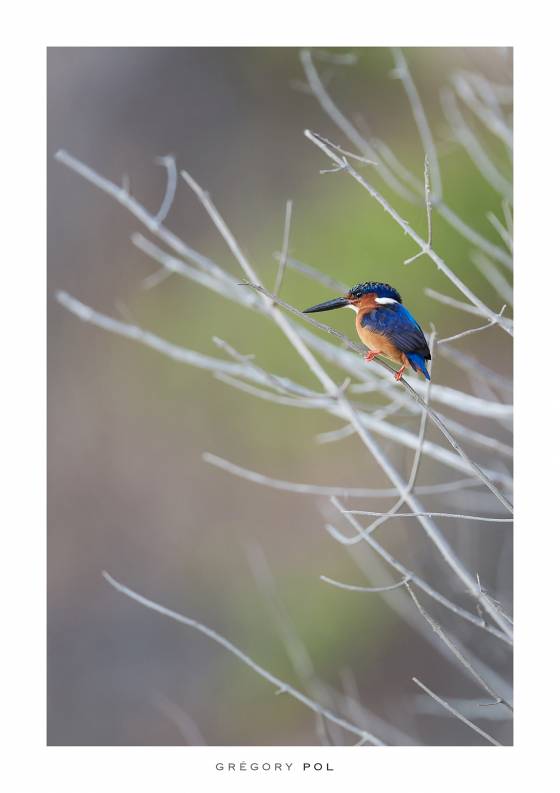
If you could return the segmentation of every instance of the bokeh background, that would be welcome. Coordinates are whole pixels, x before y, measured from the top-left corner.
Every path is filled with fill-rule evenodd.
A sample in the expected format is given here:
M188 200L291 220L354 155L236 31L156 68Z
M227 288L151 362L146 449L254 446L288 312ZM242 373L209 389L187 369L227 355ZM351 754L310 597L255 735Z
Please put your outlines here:
M401 262L416 252L410 240L352 180L340 174L320 175L326 159L302 135L307 126L347 146L308 91L296 49L174 48L51 48L48 53L48 203L49 311L48 738L50 745L317 744L313 714L272 688L212 642L118 595L100 576L104 569L143 594L216 628L276 674L298 685L270 606L250 563L251 554L266 558L276 592L324 683L355 694L364 705L423 744L478 744L477 736L455 720L418 712L413 674L448 697L476 697L479 691L391 608L390 597L339 591L320 581L319 575L368 584L353 558L324 531L325 516L334 519L326 499L276 492L227 475L201 460L205 450L280 479L379 488L388 484L355 438L319 446L317 433L340 426L333 417L262 402L217 381L208 373L177 364L146 348L79 322L53 300L57 288L110 315L128 318L185 347L219 355L211 336L221 337L274 372L313 382L268 321L175 276L146 291L141 282L158 267L130 244L130 234L140 227L124 209L52 158L61 147L117 182L128 173L133 195L155 211L165 189L165 172L153 160L170 152L210 192L265 283L274 284L287 198L294 199L290 254L344 281L385 280L395 285L426 330L433 323L442 337L482 323L425 297L425 287L455 294L425 256L405 269ZM456 69L476 70L501 83L511 82L511 51L504 49L434 49L404 50L431 122L439 151L447 201L464 219L498 244L485 212L500 212L500 199L481 178L450 134L441 110L439 91ZM386 141L421 178L424 155L401 83L391 78L392 56L387 49L357 50L353 67L317 62L332 94L348 114ZM511 528L442 523L450 543L508 609L511 605ZM236 264L186 185L180 183L167 224L190 244L236 274ZM382 542L419 573L441 575L446 591L469 606L468 599L447 579L415 522L391 521L383 526ZM499 309L502 302L469 261L469 245L434 216L434 245L485 301ZM505 376L512 373L509 337L495 328L456 344ZM301 308L329 297L327 291L289 270L282 296ZM476 631L466 633L483 659L508 676L511 659L501 644ZM440 356L435 369L437 381L469 390L467 376ZM492 511L493 502L478 489L455 499L452 506ZM511 742L511 725L482 714L480 724L505 743ZM385 191L404 216L423 233L425 214ZM444 481L450 474L424 458L419 482ZM410 467L412 453L383 444L404 472ZM348 333L353 329L349 312L331 322ZM496 432L496 426L475 419L474 428ZM381 510L391 505L391 499L375 502ZM418 420L403 420L415 432ZM374 559L371 572L384 574Z

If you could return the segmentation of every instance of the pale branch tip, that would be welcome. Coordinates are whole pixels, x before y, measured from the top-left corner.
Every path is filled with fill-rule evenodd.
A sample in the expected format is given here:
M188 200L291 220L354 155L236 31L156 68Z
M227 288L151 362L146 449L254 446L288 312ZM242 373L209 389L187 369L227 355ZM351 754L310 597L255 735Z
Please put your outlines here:
M438 636L453 654L455 657L476 681L493 699L496 704L503 704L513 713L513 706L500 695L496 691L475 668L472 663L461 650L456 643L451 640L432 616L424 609L413 590L408 580L405 585L408 592L419 612Z
M502 745L494 738L464 716L447 701L437 695L418 679L414 676L411 680L433 699L437 702L444 708L494 746L500 746Z

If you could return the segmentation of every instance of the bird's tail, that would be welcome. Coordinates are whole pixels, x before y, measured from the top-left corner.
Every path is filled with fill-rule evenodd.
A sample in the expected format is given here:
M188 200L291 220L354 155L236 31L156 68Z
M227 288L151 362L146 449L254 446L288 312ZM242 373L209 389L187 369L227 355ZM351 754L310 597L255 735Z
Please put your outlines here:
M424 376L427 380L430 380L430 376L427 370L425 363L425 359L421 355L417 354L407 354L407 357L414 371L421 371Z

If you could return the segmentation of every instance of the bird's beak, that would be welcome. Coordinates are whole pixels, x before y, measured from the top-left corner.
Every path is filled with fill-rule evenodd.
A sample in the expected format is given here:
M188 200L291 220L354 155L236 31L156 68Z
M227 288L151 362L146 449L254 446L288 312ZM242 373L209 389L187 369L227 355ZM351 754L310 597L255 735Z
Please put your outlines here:
M349 305L349 300L345 297L340 297L321 303L311 307L304 310L303 313L312 313L332 310L337 308L344 307Z

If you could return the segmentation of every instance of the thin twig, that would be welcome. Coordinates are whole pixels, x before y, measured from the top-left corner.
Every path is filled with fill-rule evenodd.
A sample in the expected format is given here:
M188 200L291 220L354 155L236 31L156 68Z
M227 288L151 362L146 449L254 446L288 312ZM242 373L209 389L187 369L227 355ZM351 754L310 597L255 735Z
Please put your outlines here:
M460 97L487 128L491 132L503 142L511 152L513 148L513 133L510 125L505 123L502 113L497 113L487 105L482 103L477 97L464 73L459 73L453 78L453 82L455 89Z
M379 145L375 146L363 137L355 126L347 119L334 102L321 80L308 50L302 50L299 55L311 90L327 115L342 132L365 157L372 160L379 160L377 171L386 184L396 193L409 202L418 203L422 188L420 180L410 174L411 179L403 175L402 170L399 175L403 181L408 182L413 186L414 192L409 191L395 175L394 169L386 158L381 158ZM435 206L436 211L460 234L471 243L496 259L509 266L512 258L498 246L489 241L461 219L441 199Z
M458 300L447 295L442 294L428 287L424 291L425 294L441 303L463 311L476 316L485 316L484 312L480 311L476 307ZM512 320L503 316L501 320L511 329L513 326Z
M327 275L319 270L290 256L286 256L286 263L287 267L295 270L305 275L311 279L340 294L346 294L350 287L346 284L331 276ZM276 252L275 257L279 262L282 256L282 252Z
M314 712L321 715L330 722L338 725L349 732L375 745L384 745L382 741L374 735L367 731L359 728L338 716L328 709L321 706L310 698L266 670L252 659L234 644L213 629L191 618L169 609L141 595L115 579L108 573L104 571L103 576L108 583L124 595L146 607L182 624L193 628L223 647L235 656L251 669L273 685L279 691L287 694L301 703Z
M313 398L307 397L297 397L283 396L257 387L226 374L216 373L215 378L221 382L236 388L241 391L273 403L277 404L305 409L314 409L326 407L326 397Z
M472 356L457 349L449 349L442 347L438 352L442 357L451 362L459 368L480 380L486 380L494 386L507 392L511 392L513 388L513 384L512 380L494 371L480 362Z
M492 187L501 195L511 199L513 192L511 184L499 171L474 132L465 119L459 108L455 95L451 89L447 87L442 91L441 98L444 112L456 138L463 147L481 174Z
M271 617L274 621L293 669L307 692L313 699L324 704L332 709L335 704L328 688L318 677L310 655L295 626L279 596L274 579L262 547L252 544L247 547L247 557L253 576L267 606ZM321 714L317 714L316 730L323 745L331 745L327 729ZM335 743L340 743L340 737L336 736Z
M286 202L286 207L284 229L282 250L277 275L274 288L274 293L279 295L286 267L287 262L289 241L290 233L293 202L291 199Z
M501 298L505 299L511 307L513 304L513 287L500 268L480 251L473 251L470 258L487 280L493 287Z
M497 324L496 321L490 321L485 324L481 326L461 332L452 336L441 339L437 344L443 344L447 343L451 341L455 341L461 338L474 334L478 333L487 329ZM500 311L500 315L503 313L507 306L505 304Z
M386 586L378 587L367 587L343 583L323 575L321 575L319 579L338 588L351 591L371 593L376 593L385 592L400 588L407 583L410 579L406 576L398 583Z
M513 249L513 240L510 233L506 227L499 220L494 213L488 211L487 216L489 221L493 227L498 233L505 244L511 252Z
M421 251L429 256L437 267L465 296L475 306L489 319L496 319L497 323L510 335L514 335L507 324L502 322L498 315L482 302L445 262L410 225L387 201L381 194L358 173L348 161L342 158L327 145L320 136L306 129L304 135L319 148L334 162L351 176L380 204L411 239L417 244Z
M434 187L434 199L436 203L442 198L442 184L436 148L427 118L418 91L412 78L405 58L400 48L392 48L393 55L395 62L394 76L401 80L409 101L415 121L423 146L426 159L430 160L432 167Z
M300 59L310 87L322 108L348 138L362 153L367 159L377 160L373 149L335 104L325 88L314 65L310 51L303 48L300 52ZM410 201L415 201L415 195L406 188L395 178L390 169L381 162L378 166L379 172L382 177L396 193Z
M478 700L463 698L451 698L447 700L448 704L461 712L464 716L485 720L500 721L511 720L511 714L498 707L492 707L493 703L485 703L486 707ZM435 705L432 698L419 694L414 699L415 712L432 716L438 716L447 717L447 715L436 702Z
M512 705L496 692L479 673L461 650L457 646L446 634L441 627L425 609L421 605L412 588L407 581L405 586L422 617L426 620L432 629L477 682L493 699L495 704L502 704L506 706L508 710L513 711Z
M397 614L399 618L413 630L418 632L424 641L431 645L433 649L448 661L452 659L452 654L445 644L431 631L427 633L423 630L422 625L416 617L416 611L410 608L410 597L401 588L390 593L380 593L380 596L391 609ZM372 585L378 585L378 577L384 562L383 558L376 555L369 555L359 551L356 546L349 546L347 550L356 564ZM510 683L501 677L495 670L479 657L475 657L471 648L469 649L470 656L477 667L485 677L494 687L507 693L508 698L513 698L513 692ZM467 673L462 666L457 666L458 671ZM511 718L510 714L505 711L504 717ZM461 643L456 639L457 646L462 647Z
M377 368L354 355L352 350L344 349L310 332L303 326L301 334L309 346L320 354L322 358L360 379L364 387L384 395L393 400L400 402L402 406L421 413L421 406L409 399L395 383L393 373L383 368ZM431 397L433 401L471 415L482 416L500 421L506 420L511 421L513 417L513 405L486 399L437 383L431 383ZM428 386L424 379L418 378L415 382L415 390L425 396ZM361 354L365 353L366 348L357 346ZM326 324L322 330L328 333Z
M318 485L287 481L273 478L240 466L213 454L206 452L202 456L204 461L234 475L251 482L278 490L306 495L331 496L338 496L344 498L384 498L398 495L400 491L396 488L366 488ZM417 486L415 490L418 495L432 495L459 491L479 487L480 483L475 479L462 479L444 483L431 485Z
M512 523L514 518L496 518L452 513L436 512L430 511L423 514L430 517L441 517L465 520L470 521L475 521L497 523ZM386 518L403 518L418 517L418 513L406 513L378 512L363 510L345 510L349 514L371 516L380 516Z
M321 444L335 442L355 434L355 428L347 424L335 430L319 433L316 437L316 441ZM401 410L401 405L394 402L369 413L370 420L377 420L385 418L394 414Z
M502 746L499 742L468 719L446 701L437 695L418 679L413 676L412 680L417 685L434 700L477 733L495 746Z
M413 582L427 594L453 613L498 638L505 643L511 646L512 642L511 638L503 632L488 624L486 620L469 612L451 601L434 588L426 581L405 566L394 557L373 537L364 533L363 529L353 516L345 513L344 509L335 497L331 497L331 502L350 524L356 533L395 570ZM326 529L331 536L344 546L354 545L354 537L347 537L331 524L327 524Z
M171 154L165 156L156 158L156 163L165 167L167 172L167 184L165 194L160 207L154 218L154 223L160 225L166 218L172 206L176 191L177 183L177 171L175 159Z
M425 193L425 200L427 219L427 244L430 249L432 245L432 206L430 194L430 168L428 156L426 153L424 171ZM425 252L421 251L412 257L405 260L403 264L408 265L424 254Z
M55 159L63 164L115 200L124 207L156 236L181 256L194 263L202 270L216 277L225 275L221 269L210 259L189 246L161 223L156 222L157 215L152 214L130 194L128 187L118 185L100 174L84 163L63 150L58 150L55 155Z
M196 723L180 706L161 693L157 693L151 697L153 704L169 721L173 723L183 738L187 745L198 746L206 746L207 744Z

